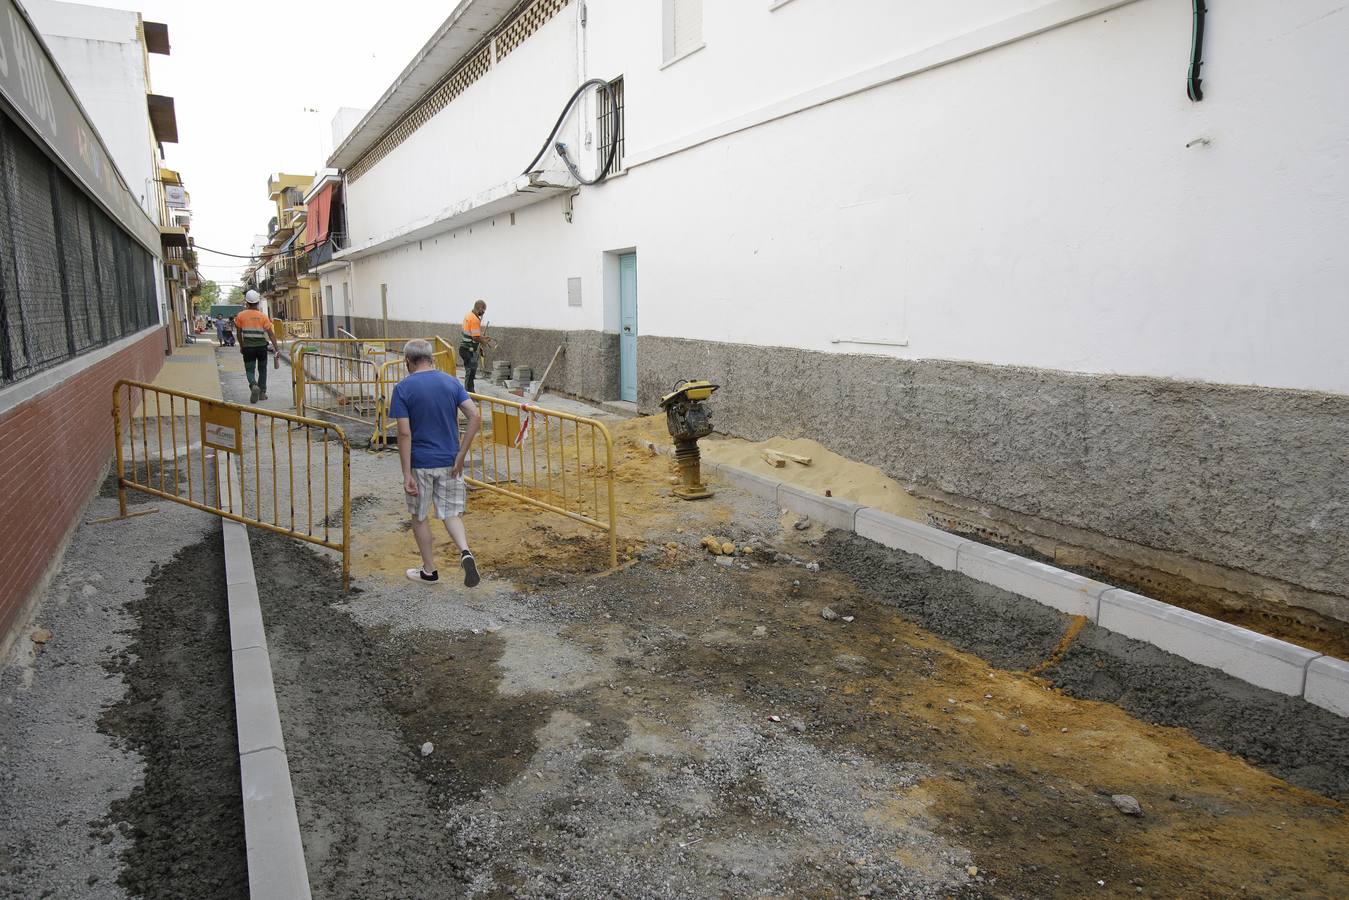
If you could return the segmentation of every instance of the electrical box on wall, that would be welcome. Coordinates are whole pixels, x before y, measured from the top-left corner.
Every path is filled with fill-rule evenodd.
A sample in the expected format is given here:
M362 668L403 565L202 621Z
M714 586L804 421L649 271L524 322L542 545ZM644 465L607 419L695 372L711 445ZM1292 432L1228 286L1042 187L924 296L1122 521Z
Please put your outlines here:
M567 298L569 307L582 307L581 277L569 277L567 280Z

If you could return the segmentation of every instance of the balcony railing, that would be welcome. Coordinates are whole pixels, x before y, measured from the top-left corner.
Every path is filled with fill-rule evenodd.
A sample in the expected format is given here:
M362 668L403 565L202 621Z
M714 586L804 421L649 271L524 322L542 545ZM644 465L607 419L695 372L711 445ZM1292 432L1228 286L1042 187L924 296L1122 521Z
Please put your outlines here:
M347 235L343 232L330 232L327 240L312 249L308 254L308 263L311 269L331 260L335 252L347 247Z

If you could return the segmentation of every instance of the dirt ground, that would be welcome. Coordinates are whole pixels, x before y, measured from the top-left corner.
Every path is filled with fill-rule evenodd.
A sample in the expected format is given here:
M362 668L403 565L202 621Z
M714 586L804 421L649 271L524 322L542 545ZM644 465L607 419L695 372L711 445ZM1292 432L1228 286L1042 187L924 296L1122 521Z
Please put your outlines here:
M1036 548L1012 536L1016 530L984 531L955 508L914 493L876 467L843 457L811 439L774 437L758 442L718 436L702 441L704 458L775 478L821 494L830 489L833 495L913 520L946 528L965 537L1082 574L1097 580L1344 659L1349 659L1349 623L1310 610L1243 591L1237 581L1228 580L1225 588L1214 586L1212 571L1206 577L1199 574L1200 564L1176 559L1177 570L1164 572L1139 560L1119 557L1040 537ZM654 415L626 428L660 444L669 443L663 418ZM764 449L783 451L812 459L809 467L790 463L781 468L772 468L761 458Z
M150 898L231 898L247 894L247 874L235 724L223 550L218 529L199 543L184 548L166 565L152 570L144 597L129 605L135 628L132 645L109 661L108 672L124 679L128 690L122 699L102 713L98 728L140 754L145 760L145 781L128 796L112 803L107 819L93 826L93 836L103 840L115 828L131 839L118 881L130 896Z
M466 524L485 576L481 587L409 585L401 573L417 560L404 525L395 456L362 454L353 460L355 591L342 598L330 557L268 534L252 538L308 864L316 897L805 895L810 896L1349 896L1344 847L1349 845L1349 724L1306 704L1270 694L857 538L794 527L794 517L725 486L709 501L688 504L668 497L669 462L642 447L635 428L619 431L625 566L605 575L602 539L583 526L474 492ZM719 563L698 544L708 534L754 551ZM1136 797L1143 815L1124 816L1111 797Z

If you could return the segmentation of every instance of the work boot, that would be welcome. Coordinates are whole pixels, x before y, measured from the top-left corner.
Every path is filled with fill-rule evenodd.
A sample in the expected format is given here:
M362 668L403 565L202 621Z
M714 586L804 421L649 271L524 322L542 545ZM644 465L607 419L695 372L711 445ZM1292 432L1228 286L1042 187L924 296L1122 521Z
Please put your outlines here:
M256 384L250 383L250 402L256 403L259 399L261 393L259 388Z
M259 396L259 400L264 401L268 400L268 396L265 392L261 392Z

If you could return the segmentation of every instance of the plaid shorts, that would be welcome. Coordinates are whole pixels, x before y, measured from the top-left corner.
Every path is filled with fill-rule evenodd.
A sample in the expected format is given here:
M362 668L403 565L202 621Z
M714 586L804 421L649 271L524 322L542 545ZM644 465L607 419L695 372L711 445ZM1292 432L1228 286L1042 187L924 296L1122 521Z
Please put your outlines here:
M433 503L439 518L444 519L462 515L466 505L466 483L463 477L453 478L450 467L424 469L414 468L413 472L418 488L418 495L405 494L409 514L421 522L428 517Z

